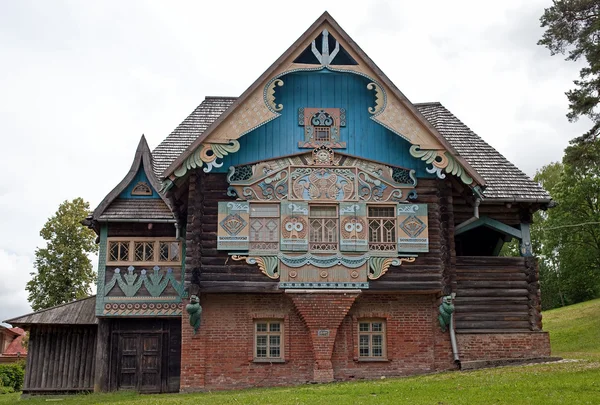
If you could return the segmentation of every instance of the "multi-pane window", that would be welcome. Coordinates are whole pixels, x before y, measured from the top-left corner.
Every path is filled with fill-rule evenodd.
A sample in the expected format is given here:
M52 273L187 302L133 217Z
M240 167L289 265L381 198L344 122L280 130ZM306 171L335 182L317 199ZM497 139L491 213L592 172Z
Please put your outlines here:
M385 335L385 322L382 320L361 320L358 322L359 352L359 358L368 359L382 359L386 358Z
M396 230L396 221L395 208L391 206L368 206L369 238L369 250L386 251L394 251L397 249Z
M135 257L135 261L152 261L154 257L154 253L153 242L134 242L135 249L134 247Z
M109 242L109 261L129 261L129 242L114 241L116 242Z
M337 206L327 205L322 206L316 205L311 205L309 212L310 231L309 240L311 250L326 251L336 250L338 246L339 223L338 208Z
M279 247L279 238L280 240L279 229L280 215L279 204L251 204L250 209L250 249L255 250L276 251Z
M145 265L170 263L175 265L181 262L181 242L174 240L167 240L156 238L145 238L142 240L127 240L127 238L116 237L108 239L108 246L106 259L108 264L113 265L120 265L140 263Z
M160 241L159 261L164 262L171 262L180 261L180 247L179 242L164 242Z
M279 360L283 359L283 354L282 350L283 344L283 324L281 321L263 320L255 321L255 344L254 357L258 360Z

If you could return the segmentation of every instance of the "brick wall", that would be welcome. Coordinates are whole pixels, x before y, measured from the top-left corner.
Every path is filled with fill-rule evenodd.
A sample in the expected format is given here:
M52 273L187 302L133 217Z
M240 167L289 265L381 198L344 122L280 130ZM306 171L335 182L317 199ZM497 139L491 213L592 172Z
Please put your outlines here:
M457 338L459 353L462 361L489 360L523 358L530 358L550 356L551 352L549 334L546 332L525 332L521 333L470 334L464 333L457 334Z
M187 391L299 384L314 380L319 373L314 371L318 365L313 350L313 342L318 340L305 324L306 310L302 316L294 303L292 294L203 294L200 299L203 310L200 332L194 337L186 316L182 317L182 352L181 391ZM356 299L338 328L330 360L334 379L342 380L421 373L453 368L449 338L448 334L441 333L437 320L437 302L433 295L363 294ZM282 319L284 324L284 363L253 363L253 321L258 318ZM358 318L386 318L388 362L358 362L357 333ZM326 311L329 303L320 303L319 307ZM307 298L296 295L296 300L304 302ZM309 323L312 329L323 327L316 324Z

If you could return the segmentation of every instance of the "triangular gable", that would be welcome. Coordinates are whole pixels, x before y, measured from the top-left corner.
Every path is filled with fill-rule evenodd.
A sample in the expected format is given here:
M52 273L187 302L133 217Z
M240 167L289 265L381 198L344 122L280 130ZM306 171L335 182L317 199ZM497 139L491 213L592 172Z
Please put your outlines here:
M123 198L119 198L127 194L136 207L143 205L145 207L150 200L144 201L135 197L148 198L156 197L153 199L161 206L157 209L153 207L147 211L158 212L161 218L165 217L175 222L175 217L169 201L164 195L157 193L162 186L154 174L152 168L151 152L144 136L142 135L136 151L132 165L128 173L123 179L104 199L93 212L92 219L96 221L108 220L102 217L109 209L113 203L119 202L123 202ZM138 219L157 219L155 214L150 218L135 218Z
M310 28L199 137L169 167L163 174L168 188L176 178L184 176L188 170L206 165L205 171L209 172L214 167L220 167L219 158L239 150L238 138L276 118L284 107L275 101L275 87L286 85L280 78L289 73L299 71L314 71L326 68L333 71L353 73L370 79L368 89L374 91L374 105L368 109L372 119L412 143L411 154L432 165L431 170L443 178L442 170L460 177L464 182L485 185L483 178L472 168L419 112L335 21L326 11ZM348 65L335 64L339 54ZM321 44L317 46L317 40L321 40Z

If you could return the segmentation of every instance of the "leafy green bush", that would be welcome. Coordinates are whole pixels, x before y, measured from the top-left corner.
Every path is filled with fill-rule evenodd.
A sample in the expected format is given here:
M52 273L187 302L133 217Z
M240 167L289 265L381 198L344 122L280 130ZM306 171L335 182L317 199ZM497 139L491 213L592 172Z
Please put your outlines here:
M24 362L18 362L20 363L4 364L0 365L0 392L4 393L16 391L20 391L23 385L25 372L24 371ZM8 388L11 391L7 391Z

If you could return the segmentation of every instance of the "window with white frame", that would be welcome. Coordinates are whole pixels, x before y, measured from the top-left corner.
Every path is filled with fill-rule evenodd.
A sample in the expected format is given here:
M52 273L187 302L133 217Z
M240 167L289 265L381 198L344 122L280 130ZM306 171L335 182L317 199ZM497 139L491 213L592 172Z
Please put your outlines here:
M380 319L366 319L358 321L358 349L359 359L385 359L387 355L386 352L385 325L385 321Z
M283 360L283 322L280 320L256 320L254 323L255 341L254 348L254 359L260 361L279 360Z
M309 224L310 222L309 246L310 250L325 251L330 251L337 250L338 246L339 222L338 205L311 205L309 208Z
M396 218L395 207L391 206L368 206L369 238L369 250L382 251L394 251L397 249L396 230Z
M280 237L279 233L280 213L280 208L279 204L250 204L250 250L274 251L278 250Z

